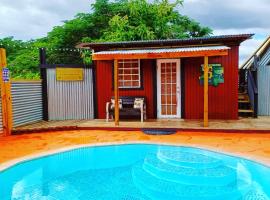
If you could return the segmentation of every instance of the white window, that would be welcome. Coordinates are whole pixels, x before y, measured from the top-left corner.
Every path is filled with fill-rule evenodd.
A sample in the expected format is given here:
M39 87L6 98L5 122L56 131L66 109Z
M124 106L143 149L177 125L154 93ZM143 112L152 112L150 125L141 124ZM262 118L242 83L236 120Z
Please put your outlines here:
M119 88L140 88L141 86L140 64L140 60L136 59L131 59L127 60L119 60L118 62L119 72L118 70L119 76Z

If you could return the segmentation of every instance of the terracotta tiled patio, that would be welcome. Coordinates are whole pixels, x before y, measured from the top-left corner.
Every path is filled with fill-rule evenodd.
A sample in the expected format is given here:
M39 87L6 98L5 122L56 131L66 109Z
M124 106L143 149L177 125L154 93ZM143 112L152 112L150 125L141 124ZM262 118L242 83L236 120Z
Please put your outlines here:
M270 134L266 133L261 134L257 133L240 133L200 132L178 132L173 135L153 136L147 135L139 131L115 131L93 130L79 130L75 131L61 131L16 135L5 137L0 137L0 169L2 169L23 160L36 157L42 155L46 155L55 152L87 145L126 143L156 143L169 144L199 147L234 155L240 156L260 162L270 166Z

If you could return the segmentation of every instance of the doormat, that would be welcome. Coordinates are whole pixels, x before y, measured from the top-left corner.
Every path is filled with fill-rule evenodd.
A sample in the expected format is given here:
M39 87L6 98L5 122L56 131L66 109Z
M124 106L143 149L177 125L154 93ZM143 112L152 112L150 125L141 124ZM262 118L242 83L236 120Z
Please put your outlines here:
M152 135L168 135L175 134L176 132L176 130L174 129L142 129L142 130L145 134Z

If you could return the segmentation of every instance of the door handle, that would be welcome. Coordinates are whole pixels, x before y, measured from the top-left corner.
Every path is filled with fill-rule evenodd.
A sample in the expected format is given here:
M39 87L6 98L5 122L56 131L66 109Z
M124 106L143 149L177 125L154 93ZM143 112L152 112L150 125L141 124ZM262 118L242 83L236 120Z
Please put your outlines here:
M180 93L180 87L178 86L176 90L177 93Z

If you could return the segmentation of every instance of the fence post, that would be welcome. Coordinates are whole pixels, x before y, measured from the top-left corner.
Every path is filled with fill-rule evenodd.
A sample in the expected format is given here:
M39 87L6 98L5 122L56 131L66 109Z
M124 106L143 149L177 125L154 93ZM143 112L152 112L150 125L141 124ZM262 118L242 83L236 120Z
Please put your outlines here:
M3 128L3 132L5 136L11 135L13 121L12 116L12 109L11 90L11 86L9 76L9 71L7 70L6 51L5 49L1 48L0 49L0 69L1 73L0 74L1 94L2 108Z
M48 121L49 118L48 113L48 105L47 82L47 68L41 65L46 65L46 50L45 48L41 48L39 49L40 61L40 72L42 83L42 100L43 120Z

